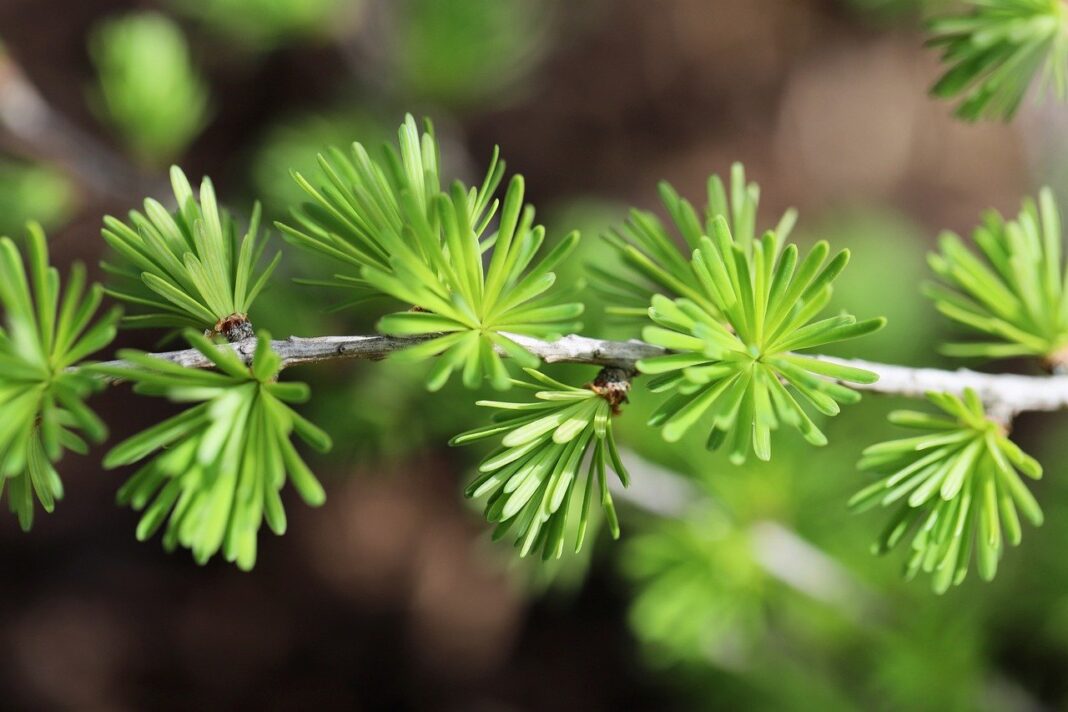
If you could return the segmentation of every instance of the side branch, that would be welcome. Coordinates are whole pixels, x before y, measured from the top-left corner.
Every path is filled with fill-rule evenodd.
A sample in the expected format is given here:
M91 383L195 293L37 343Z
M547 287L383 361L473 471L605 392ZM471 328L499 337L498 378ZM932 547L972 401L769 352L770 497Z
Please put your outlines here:
M83 187L99 195L124 201L145 191L156 193L158 178L142 174L123 157L53 108L24 74L11 57L0 50L0 144L33 158L57 165Z
M943 391L960 395L967 388L974 389L986 405L992 416L1007 422L1020 412L1068 410L1068 376L1031 376L1008 374L989 374L963 369L953 371L930 368L918 368L826 356L817 357L828 362L869 370L879 375L877 383L864 385L850 384L854 388L885 394L922 398L927 391ZM401 338L378 335L356 336L291 337L271 342L272 349L282 358L283 367L333 360L382 360L394 352L429 339L434 336ZM638 360L663 354L663 349L638 340L618 341L595 339L571 334L551 343L519 335L509 335L512 339L548 363L580 363L634 370ZM213 364L195 349L152 354L185 367L208 368ZM228 345L247 361L251 360L255 347L255 339ZM107 362L108 366L119 368L128 367L129 363L119 360Z

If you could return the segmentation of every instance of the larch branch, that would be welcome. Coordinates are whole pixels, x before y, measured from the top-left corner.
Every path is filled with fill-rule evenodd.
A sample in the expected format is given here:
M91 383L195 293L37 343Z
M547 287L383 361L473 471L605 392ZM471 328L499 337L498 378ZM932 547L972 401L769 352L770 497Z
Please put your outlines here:
M1007 421L1017 414L1026 411L1053 411L1068 408L1068 375L1040 376L982 373L966 369L952 370L918 368L818 355L821 360L871 371L880 377L874 384L849 384L856 389L921 399L928 390L960 394L967 388L975 389L993 417ZM351 336L292 337L271 342L272 349L282 358L284 367L308 363L339 360L380 360L401 349L429 339L435 336L399 338L381 335L355 335ZM547 363L579 363L635 370L637 361L665 353L661 348L638 340L620 341L596 339L572 334L551 342L518 335L508 336ZM188 367L207 368L213 364L196 349L152 354L157 357ZM250 360L255 350L255 338L228 345L246 361ZM120 360L108 362L108 366L122 368L130 365Z

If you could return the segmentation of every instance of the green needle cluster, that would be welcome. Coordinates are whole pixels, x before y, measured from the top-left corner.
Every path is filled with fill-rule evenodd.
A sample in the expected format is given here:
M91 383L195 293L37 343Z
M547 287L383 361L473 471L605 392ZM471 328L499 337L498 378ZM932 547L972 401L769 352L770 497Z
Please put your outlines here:
M820 241L801 262L795 244L782 249L776 234L768 231L758 242L736 243L722 215L712 222L711 237L700 236L690 266L701 288L692 299L654 296L648 313L655 324L644 329L642 338L672 353L640 361L639 371L656 376L649 382L652 391L672 393L650 418L650 424L661 428L665 439L675 442L704 418L711 426L707 447L715 449L727 442L732 462L743 463L751 447L759 459L768 460L771 454L771 434L782 422L798 429L811 444L824 445L827 439L806 412L803 403L830 417L840 412L839 403L855 403L861 395L836 381L870 383L877 379L874 373L794 353L803 350L865 335L883 327L883 318L860 321L846 314L813 321L830 300L832 282L845 266L849 255L844 250L828 261L829 245Z
M481 462L478 475L464 491L468 498L486 497L485 514L488 521L496 524L495 540L513 533L522 557L540 549L543 560L561 557L569 518L577 517L574 548L577 553L582 547L594 498L599 498L613 538L620 536L619 524L607 482L610 467L625 487L630 481L613 438L611 418L626 390L624 373L605 373L586 388L569 386L532 369L524 369L533 382L514 380L513 385L533 392L534 400L522 402L478 401L478 405L499 410L493 424L458 435L449 444L462 445L501 435L501 445Z
M670 184L662 181L658 187L662 203L686 249L680 248L679 241L652 212L633 209L623 227L603 236L620 258L623 269L607 269L597 264L588 265L593 287L606 299L608 315L643 323L652 296L656 294L700 300L702 285L690 266L689 254L700 247L701 236L712 234L713 225L717 218L725 219L736 242L748 251L756 239L756 225L760 191L757 183L747 183L744 167L736 162L731 169L729 192L719 175L711 175L707 182L707 201L700 217L690 202L680 197ZM779 240L786 241L796 221L796 212L791 209L784 214L775 228Z
M1068 10L1062 0L966 0L967 12L934 20L928 25L931 36L928 45L941 49L943 63L947 65L946 71L932 88L932 94L941 98L961 100L955 111L957 117L970 121L986 118L1008 120L1015 114L1035 76L1041 74L1042 91L1049 91L1062 101L1068 93L1068 75L1065 70L1068 59Z
M0 400L3 416L0 420L0 492L6 484L9 507L25 531L33 525L34 495L47 513L63 495L63 486L54 465L66 450L85 455L89 448L83 436L94 442L104 441L108 429L83 401L102 384L77 366L85 358L108 345L114 338L119 314L115 309L93 324L103 293L96 284L86 290L86 272L79 263L71 270L65 291L61 290L59 271L50 265L44 233L37 224L29 224L25 267L19 250L10 238L0 238L0 304L3 308L3 324L0 328Z
M1023 356L1041 357L1054 367L1064 358L1063 351L1068 344L1068 272L1063 269L1061 221L1052 192L1047 188L1040 192L1038 201L1025 200L1017 219L1007 221L995 211L989 211L971 237L980 254L973 254L956 234L945 232L940 239L940 252L929 257L930 266L942 280L942 284L927 285L926 291L944 315L988 338L984 341L946 344L941 350L952 356L999 358Z
M263 520L276 535L286 532L287 520L279 491L288 480L307 504L319 507L325 500L325 493L289 438L293 433L321 453L331 447L330 437L287 404L305 402L311 393L304 383L276 381L282 365L280 357L270 349L270 336L261 330L251 365L246 365L229 346L217 346L191 329L184 334L191 344L214 364L216 371L191 369L144 353L123 350L119 355L134 367L97 367L103 373L134 382L136 392L196 405L120 443L110 451L103 462L107 469L132 464L154 456L137 470L118 493L118 502L145 511L137 529L138 540L147 540L167 521L163 542L168 551L179 545L191 549L198 563L205 563L221 549L226 559L246 570L253 568L257 553L257 535Z
M103 238L115 251L117 259L101 266L114 277L114 286L106 291L109 295L129 304L136 313L124 319L126 326L142 328L193 328L220 334L234 342L253 335L247 316L252 303L266 285L281 256L278 252L265 268L258 268L268 242L259 232L260 205L254 206L249 227L242 238L230 214L219 208L211 179L204 178L199 193L199 201L184 173L178 167L171 167L170 176L177 209L173 214L152 198L144 201L144 213L131 211L127 223L110 216L104 218Z
M510 388L511 380L497 349L529 368L538 365L538 359L509 337L510 333L551 340L578 328L583 306L551 290L557 278L552 271L576 246L579 233L572 233L536 262L546 234L543 227L533 225L534 209L523 203L524 184L520 175L511 179L502 203L493 197L505 170L495 152L482 187L468 189L456 181L447 192L440 187L438 145L429 130L420 136L413 118L409 115L399 131L399 154L389 147L381 161L374 161L361 144L354 144L349 158L337 150L319 160L327 183L317 189L299 174L295 177L313 199L294 215L299 227L281 226L290 241L341 262L348 270L323 283L357 290L354 302L385 294L413 308L385 316L377 326L382 333L397 336L432 335L436 337L406 351L401 358L418 360L441 355L428 377L428 388L438 390L456 370L462 372L465 385L474 388L487 378L496 389ZM496 231L489 228L501 207Z
M1043 473L1039 463L1021 451L1006 435L1004 426L987 415L977 394L969 389L962 398L946 393L928 393L928 399L945 413L936 415L913 411L896 411L889 416L892 423L925 432L921 435L877 444L866 449L858 467L881 474L884 478L857 493L849 504L859 512L878 506L897 506L890 522L872 549L877 553L887 553L908 536L913 536L905 571L910 578L921 570L933 576L933 588L940 593L964 581L974 554L980 576L986 580L993 579L1006 542L1018 546L1022 537L1019 512L1036 527L1044 521L1041 509L1021 478L1020 473L1037 480Z
M408 114L398 131L398 147L383 145L381 158L375 158L362 143L354 142L347 153L335 147L317 156L320 172L317 185L300 173L294 173L293 178L310 199L292 211L293 225L278 224L286 239L295 245L329 258L345 271L328 280L309 280L310 283L355 290L358 299L380 294L361 278L364 266L372 266L390 272L394 255L428 264L441 246L416 242L412 226L418 223L428 223L434 218L433 197L442 194L438 145L430 125L421 134L413 117ZM485 227L489 221L486 214L492 196L503 176L504 167L495 151L481 189L472 191L466 217L467 224Z

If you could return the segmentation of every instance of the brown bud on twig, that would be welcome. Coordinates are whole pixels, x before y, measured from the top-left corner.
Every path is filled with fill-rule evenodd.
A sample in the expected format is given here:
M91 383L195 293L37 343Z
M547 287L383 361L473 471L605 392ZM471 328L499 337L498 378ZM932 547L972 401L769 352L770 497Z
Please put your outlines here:
M615 367L604 367L598 374L594 381L586 386L595 393L606 400L611 405L613 414L618 415L621 411L620 405L628 402L628 396L631 386L630 379L634 376L633 372L626 369Z

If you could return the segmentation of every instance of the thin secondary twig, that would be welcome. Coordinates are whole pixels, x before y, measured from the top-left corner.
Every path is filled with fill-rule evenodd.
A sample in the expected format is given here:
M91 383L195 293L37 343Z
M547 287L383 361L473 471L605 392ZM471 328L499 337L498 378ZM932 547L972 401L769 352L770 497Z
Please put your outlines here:
M881 604L874 593L852 575L848 569L810 543L787 525L773 520L760 520L749 525L748 539L754 559L769 575L816 600L824 602L853 619L856 623L867 627L878 621ZM648 513L667 519L677 519L695 511L705 510L718 513L729 521L719 504L684 475L643 458L633 451L622 449L620 455L632 477L628 486L621 485L618 480L612 480L610 486L614 496Z
M825 361L872 371L880 377L876 383L863 385L850 384L855 388L878 393L920 398L929 390L961 394L967 388L975 389L991 415L1006 422L1023 411L1054 411L1068 408L1068 375L1032 376L1008 374L987 374L964 369L954 371L930 368L918 368L826 356L816 356ZM640 341L616 341L591 338L572 334L551 342L518 335L508 336L547 363L580 363L634 370L637 361L665 353L662 348ZM273 349L282 359L283 367L307 363L347 359L380 360L401 349L426 340L433 336L401 338L377 335L294 337L270 342ZM211 361L194 349L153 354L153 355L187 367L203 368L212 367ZM255 339L228 345L248 362L255 350ZM121 360L108 362L108 366L120 368L130 366Z
M149 179L130 164L117 152L112 150L52 107L23 73L10 56L0 51L0 138L5 134L15 141L15 147L35 158L57 165L87 190L105 197L126 200L143 192L147 183L154 183L155 178Z

